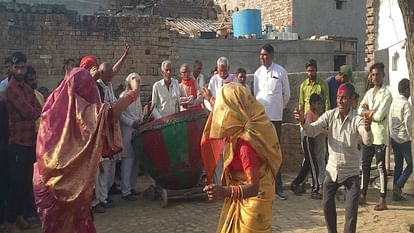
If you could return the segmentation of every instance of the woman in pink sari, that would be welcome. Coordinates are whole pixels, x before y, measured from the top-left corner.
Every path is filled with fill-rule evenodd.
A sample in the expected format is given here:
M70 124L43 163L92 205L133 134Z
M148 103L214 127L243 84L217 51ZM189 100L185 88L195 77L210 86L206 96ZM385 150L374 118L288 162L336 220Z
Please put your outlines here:
M37 162L34 166L33 185L38 212L42 222L42 228L45 233L92 233L96 232L90 208L93 195L93 187L100 157L105 156L110 156L122 150L122 143L118 119L121 113L131 103L136 100L138 92L134 91L139 86L138 82L134 84L133 90L124 97L119 99L115 104L101 103L95 81L98 77L96 58L89 56L81 60L81 68L75 68L68 74L60 85L49 97L44 106L41 116L36 148Z

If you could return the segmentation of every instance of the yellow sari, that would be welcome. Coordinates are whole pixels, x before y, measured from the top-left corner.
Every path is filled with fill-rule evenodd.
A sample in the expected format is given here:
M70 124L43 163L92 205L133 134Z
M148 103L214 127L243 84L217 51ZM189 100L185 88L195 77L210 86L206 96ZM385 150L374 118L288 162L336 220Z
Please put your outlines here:
M264 108L251 94L245 87L240 84L234 83L224 85L217 97L213 111L210 115L204 130L201 142L201 153L206 172L208 182L211 182L222 148L225 139L226 141L223 155L224 167L222 178L222 186L247 184L247 178L245 172L232 172L229 166L233 160L237 142L240 139L249 143L257 153L262 162L259 168L259 191L258 196L254 197L237 200L225 198L217 231L219 233L236 233L271 232L271 227L272 207L275 195L274 182L274 178L277 173L282 161L280 145L273 126L266 114Z

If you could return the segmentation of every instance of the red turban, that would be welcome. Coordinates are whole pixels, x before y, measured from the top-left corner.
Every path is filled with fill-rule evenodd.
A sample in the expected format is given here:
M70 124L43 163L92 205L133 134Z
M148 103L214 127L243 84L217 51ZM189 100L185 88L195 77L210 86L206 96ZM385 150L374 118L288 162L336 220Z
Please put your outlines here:
M98 66L97 60L95 56L91 55L90 55L83 57L80 62L80 67L89 70L93 67Z

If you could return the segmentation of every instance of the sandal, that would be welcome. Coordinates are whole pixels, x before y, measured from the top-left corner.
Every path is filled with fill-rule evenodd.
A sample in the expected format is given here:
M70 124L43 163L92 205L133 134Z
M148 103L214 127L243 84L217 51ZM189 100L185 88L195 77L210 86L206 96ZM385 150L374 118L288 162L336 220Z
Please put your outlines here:
M375 205L374 210L376 211L380 211L387 210L387 206L386 203L379 203Z

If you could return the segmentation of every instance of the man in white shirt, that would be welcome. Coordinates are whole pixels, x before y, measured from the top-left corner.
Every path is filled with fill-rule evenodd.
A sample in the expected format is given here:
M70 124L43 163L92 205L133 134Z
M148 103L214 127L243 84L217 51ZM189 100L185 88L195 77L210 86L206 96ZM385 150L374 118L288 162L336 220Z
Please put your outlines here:
M7 57L5 60L4 64L6 69L6 76L0 83L0 92L2 92L6 90L10 77L10 72L11 62L12 64L10 57Z
M217 74L216 74L211 78L207 88L203 88L202 90L204 99L205 99L204 103L207 109L211 111L212 109L212 105L214 105L215 98L219 90L224 84L232 82L238 82L237 78L234 74L230 74L229 71L230 65L229 67L229 62L228 58L224 57L220 57L217 61Z
M95 213L101 213L105 212L105 209L114 207L114 205L108 196L111 188L115 181L116 160L120 158L116 155L111 158L101 158L100 163L100 169L98 169L96 178L95 183L95 198L92 202L92 206ZM113 66L109 63L105 62L101 64L98 69L98 74L99 78L96 82L98 91L100 96L101 102L110 103L115 103L117 100L112 85L112 80L122 67L128 55L129 50L129 46L126 44L124 48L124 53Z
M408 79L402 79L398 85L399 96L393 100L390 110L389 117L391 144L394 154L395 167L394 170L394 176L393 201L406 201L407 199L403 193L402 189L409 178L413 171L413 162L411 150L411 140L412 118L412 107L408 100L410 96L410 84ZM406 161L407 165L403 171L404 160Z
M290 97L290 89L287 71L281 66L273 62L274 54L274 49L271 44L266 44L261 47L259 57L262 65L257 70L254 75L254 94L256 98L264 107L267 114L275 127L279 140L281 143L283 110L289 101ZM276 194L279 199L286 200L286 196L283 192L283 187L280 170L276 178Z
M313 137L321 133L324 128L328 128L328 145L329 157L326 169L326 174L323 186L323 200L322 202L326 225L329 232L337 232L337 217L335 201L335 196L340 186L344 185L346 189L345 216L344 232L351 233L356 232L360 186L359 172L360 168L360 153L358 150L358 142L360 135L365 145L371 145L374 139L371 130L371 118L368 116L364 117L358 116L357 112L351 108L352 98L355 92L354 86L348 82L340 86L337 93L337 107L324 113L313 123L305 123L302 111L295 110L294 114L295 118L299 121L307 135Z
M162 62L161 67L161 71L163 79L158 81L154 83L152 93L152 114L155 119L162 118L160 117L164 116L179 112L180 108L179 103L180 93L178 80L171 77L172 71L172 65L171 61L167 60Z
M111 158L100 158L100 169L98 169L97 176L95 182L95 198L92 202L93 209L96 213L100 213L105 212L104 209L111 208L115 206L108 197L111 188L115 181L116 160L118 160L120 156L116 155ZM106 103L114 103L118 100L115 95L111 81L115 75L115 73L113 70L113 66L109 63L105 62L100 65L98 71L101 78L96 81L101 100L101 102Z
M378 171L380 178L380 198L378 204L375 205L374 210L379 211L386 210L387 208L386 202L387 186L387 172L385 162L385 154L389 139L388 128L388 118L390 107L392 102L392 98L391 94L383 82L384 77L385 75L383 63L375 63L370 68L370 74L371 80L374 85L365 95L360 104L358 111L359 115L364 116L369 116L372 120L372 132L374 136L374 141L371 146L363 145L362 150L362 182L360 204L366 204L366 198L369 180L370 178L371 165L373 157L375 156Z

